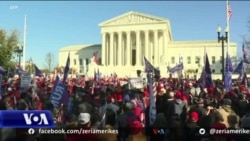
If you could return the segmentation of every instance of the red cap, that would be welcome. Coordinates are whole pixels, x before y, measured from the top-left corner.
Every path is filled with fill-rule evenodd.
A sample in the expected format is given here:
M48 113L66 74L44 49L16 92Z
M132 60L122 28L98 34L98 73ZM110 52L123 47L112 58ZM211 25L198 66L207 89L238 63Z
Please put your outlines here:
M130 128L130 132L133 134L137 134L143 131L143 127L142 124L138 119L134 118L130 118L128 121L128 124Z
M175 95L175 98L178 99L182 99L182 93L179 91L177 91Z
M199 116L198 113L193 111L193 113L192 111L189 115L189 117L192 121L196 121L195 122L199 120Z
M123 98L123 95L119 93L118 95L117 93L117 101L122 102Z
M211 94L212 93L214 92L214 88L212 87L208 87L207 90L207 92Z
M246 93L247 91L246 87L243 85L241 87L240 85L240 90L242 93Z

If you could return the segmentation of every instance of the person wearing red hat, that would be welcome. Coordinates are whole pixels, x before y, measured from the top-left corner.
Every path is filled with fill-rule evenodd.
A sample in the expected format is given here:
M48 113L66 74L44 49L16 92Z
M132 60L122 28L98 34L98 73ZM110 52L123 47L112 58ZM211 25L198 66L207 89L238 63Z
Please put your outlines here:
M123 101L123 97L122 93L117 93L116 96L118 103L121 103Z
M128 124L130 133L129 133L127 141L146 141L147 139L146 135L142 134L143 128L143 126L141 122L136 118L131 117L133 118L128 119Z
M174 98L173 102L171 102L168 108L166 113L166 117L170 118L171 119L175 117L181 117L181 114L182 116L184 111L185 113L185 106L182 100L182 95L180 91L177 91L175 95L175 100Z
M130 133L129 124L129 119L134 118L135 118L139 121L141 120L135 115L133 111L134 105L134 103L132 102L126 102L124 106L124 112L117 117L117 127L118 131L117 140L119 141L123 141L128 139L129 134L132 134Z
M198 122L199 118L199 114L197 112L193 111L188 114L188 118L185 124L185 133L187 134L188 140L190 140L194 141L199 140L200 137L194 135L198 134L197 133L197 129L199 128Z
M243 93L247 93L247 89L245 85L240 85L242 86L239 86L240 91Z
M198 128L199 126L197 123L199 119L199 114L197 112L193 111L189 113L187 122L186 123L187 127L190 128Z
M201 118L207 115L208 113L206 108L205 107L205 102L203 98L199 98L196 102L196 104L192 107L190 107L190 112L197 112L198 113L200 118Z

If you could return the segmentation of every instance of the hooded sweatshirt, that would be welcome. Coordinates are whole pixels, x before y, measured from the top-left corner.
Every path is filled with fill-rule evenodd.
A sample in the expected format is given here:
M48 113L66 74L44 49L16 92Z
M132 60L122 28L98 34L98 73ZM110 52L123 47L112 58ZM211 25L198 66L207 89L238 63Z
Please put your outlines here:
M181 99L175 99L170 105L168 109L167 114L168 117L172 117L176 116L180 117L181 113L182 115L183 109L185 104L184 103Z

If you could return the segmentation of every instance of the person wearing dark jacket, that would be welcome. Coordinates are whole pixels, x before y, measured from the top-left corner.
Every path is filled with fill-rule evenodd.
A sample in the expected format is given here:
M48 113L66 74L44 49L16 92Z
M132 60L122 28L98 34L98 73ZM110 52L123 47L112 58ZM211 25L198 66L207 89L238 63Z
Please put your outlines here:
M185 129L187 140L191 140L193 141L198 140L198 136L197 138L196 134L198 130L197 130L199 127L198 123L197 123L199 119L199 114L197 112L193 111L191 112L190 112L187 120L185 125Z
M140 119L133 113L132 109L134 108L134 104L131 102L127 102L125 105L124 109L124 113L122 113L122 114L118 116L117 121L117 125L118 131L117 140L120 141L126 141L128 137L129 133L129 129L128 120L133 117L138 118L139 121Z
M90 121L91 117L89 113L80 113L78 117L78 127L72 126L71 127L71 128L68 125L68 129L78 129L78 130L82 129L85 130L89 130L91 129L90 125L91 127L91 123ZM97 135L98 134L90 134L86 133L84 134L67 134L67 141L80 141L84 140L89 141L98 141L100 140ZM72 123L74 123L73 121Z
M171 118L178 116L176 117L181 117L181 116L183 113L185 106L184 102L182 100L182 96L181 92L177 91L175 95L175 100L174 98L173 102L171 102L168 108L166 115L169 119L173 119Z

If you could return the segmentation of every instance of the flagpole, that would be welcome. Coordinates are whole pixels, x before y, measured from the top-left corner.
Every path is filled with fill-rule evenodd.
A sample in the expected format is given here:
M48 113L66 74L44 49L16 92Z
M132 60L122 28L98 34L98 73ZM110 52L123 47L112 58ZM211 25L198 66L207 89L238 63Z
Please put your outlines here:
M27 20L27 15L25 15L24 22L24 33L23 37L24 35L23 40L23 69L25 72L25 67L26 53L26 30L27 26L26 25L27 23L26 18Z
M226 3L226 25L227 27L226 28L228 29L227 33L228 31L227 45L227 52L228 54L228 50L230 43L230 28L229 17L230 19L229 10L229 1L227 0Z

